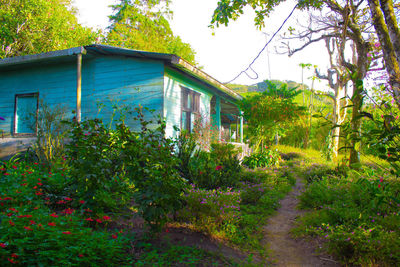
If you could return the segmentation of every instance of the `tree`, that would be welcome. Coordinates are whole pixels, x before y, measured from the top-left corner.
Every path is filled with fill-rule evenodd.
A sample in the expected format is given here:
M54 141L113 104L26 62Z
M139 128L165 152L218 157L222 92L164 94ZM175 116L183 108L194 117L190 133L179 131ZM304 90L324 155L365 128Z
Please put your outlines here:
M301 50L311 44L322 40L328 36L341 38L344 40L351 40L353 44L353 61L346 60L344 50L340 57L341 63L346 69L353 84L353 94L351 98L352 104L352 116L351 123L352 129L349 161L350 165L356 165L360 163L359 153L358 151L360 142L361 130L361 112L363 101L363 86L362 82L368 70L370 63L368 56L369 51L373 49L368 36L363 35L368 27L368 22L362 0L343 1L327 0L311 0L309 1L298 1L296 7L300 9L317 9L328 12L321 18L326 18L317 30L312 27L308 27L305 33L301 33L302 38L306 40L305 44L299 48L289 51L289 55ZM221 24L227 25L230 19L236 20L243 12L243 8L249 4L256 12L255 22L256 26L260 27L264 26L264 20L273 9L283 1L275 0L224 0L219 2L217 9L214 12L212 23L217 26Z
M249 129L252 134L252 140L255 145L255 150L262 149L265 142L269 142L282 129L285 124L294 120L304 114L305 108L293 102L294 97L302 91L296 91L296 88L288 89L287 84L282 84L278 89L277 85L265 80L268 88L262 93L258 93L250 95L241 102L241 108L244 113L244 117L248 124Z
M164 5L159 6L160 2L166 2L161 0L145 1L122 0L117 4L112 6L115 14L109 17L112 22L106 40L107 44L139 50L176 54L192 64L196 64L195 59L195 52L189 44L183 42L179 36L174 36L167 19L170 14L169 9L163 10ZM168 7L169 0L165 4Z
M386 69L389 76L389 83L390 87L389 90L394 98L400 110L400 32L395 12L395 7L392 0L368 0L374 27L379 39L383 53Z
M94 43L100 35L88 28L82 27L77 21L74 10L71 9L70 0L0 0L0 58L40 53L56 50L64 49Z
M345 44L341 38L326 37L325 41L327 50L329 55L330 63L330 67L327 72L327 75L323 75L319 73L317 69L315 69L316 74L318 78L327 80L331 89L333 90L334 94L324 94L331 98L333 102L333 106L332 125L333 127L331 137L332 135L332 150L334 157L338 157L339 142L340 132L340 128L346 117L347 109L348 108L344 108L343 112L341 111L342 107L341 100L342 97L347 96L347 84L349 80L349 76L347 75L346 70L340 63L340 59L339 55L343 53L342 50L344 50ZM348 103L348 98L345 98L345 107Z

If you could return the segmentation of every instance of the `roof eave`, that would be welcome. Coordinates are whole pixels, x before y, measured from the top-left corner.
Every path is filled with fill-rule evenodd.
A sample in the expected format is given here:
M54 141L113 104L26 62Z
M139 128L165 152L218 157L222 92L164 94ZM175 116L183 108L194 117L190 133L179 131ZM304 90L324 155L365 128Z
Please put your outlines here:
M54 51L38 54L20 56L8 58L0 59L0 66L5 66L12 65L29 63L48 59L53 59L53 58L69 56L80 54L86 54L86 50L82 45L81 47L77 47L63 50Z
M210 84L214 87L233 98L234 100L238 101L243 99L243 97L232 90L211 76L199 69L192 65L188 62L181 58L177 56L173 55L173 56L171 60L171 64L176 66L177 67L182 70L182 68L197 78L202 80L209 84Z

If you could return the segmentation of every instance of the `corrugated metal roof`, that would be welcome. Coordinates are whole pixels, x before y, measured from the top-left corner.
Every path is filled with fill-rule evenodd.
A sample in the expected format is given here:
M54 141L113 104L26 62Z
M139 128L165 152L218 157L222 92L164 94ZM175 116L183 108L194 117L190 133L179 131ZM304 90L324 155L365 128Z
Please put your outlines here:
M203 71L197 68L181 58L172 54L159 53L135 50L118 47L109 46L107 45L95 44L91 45L50 52L39 54L22 56L0 59L0 67L4 67L16 65L32 63L65 57L76 55L81 53L85 54L116 55L131 57L154 59L163 61L172 68L176 68L201 81L206 83L210 86L215 88L233 100L241 100L243 96L241 96Z

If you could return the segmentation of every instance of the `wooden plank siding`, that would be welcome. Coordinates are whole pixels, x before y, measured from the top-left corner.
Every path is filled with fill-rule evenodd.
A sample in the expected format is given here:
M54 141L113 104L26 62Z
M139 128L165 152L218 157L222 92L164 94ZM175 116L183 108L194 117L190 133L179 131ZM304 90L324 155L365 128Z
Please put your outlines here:
M100 56L90 60L83 61L82 102L82 119L90 118L96 115L101 118L107 123L111 120L113 110L111 105L126 106L132 110L140 104L144 107L154 110L153 114L146 112L145 115L147 120L162 114L163 98L163 74L164 70L162 62L149 60L135 59L123 57L109 56ZM139 130L139 124L133 119L135 114L131 116L127 116L125 123L132 129ZM105 105L99 114L99 104ZM118 119L118 114L114 119Z
M145 112L145 119L149 120L163 114L163 104L164 62L155 60L132 58L120 56L93 56L84 55L82 63L82 119L99 117L108 125L112 116L112 105L127 106L132 110L140 104L154 111L154 113ZM59 62L44 62L40 64L28 64L10 68L3 68L0 72L0 115L5 121L0 120L0 158L15 152L23 150L32 138L16 138L12 135L14 122L15 94L39 93L39 97L50 107L60 104L67 110L67 117L71 118L75 115L71 111L76 110L77 92L77 70L76 57L70 57L70 59ZM133 119L136 114L127 116L125 122L132 130L140 130L140 125ZM105 105L99 114L99 104ZM156 127L156 120L148 127ZM119 117L115 115L114 122Z
M181 73L166 67L165 69L164 86L164 116L166 119L166 137L176 137L177 133L174 129L174 125L181 129L181 86L188 88L199 93L200 93L200 113L203 118L207 118L208 121L210 117L210 102L213 94L203 88L205 87L189 78Z
M2 70L0 73L0 116L4 117L6 121L0 121L0 130L3 131L5 136L9 136L12 134L14 122L14 109L15 95L20 94L39 93L39 97L44 100L50 107L62 103L69 111L75 109L76 95L76 68L75 62L65 62L62 64L36 65L33 67L22 67L12 70ZM69 114L72 118L72 113Z

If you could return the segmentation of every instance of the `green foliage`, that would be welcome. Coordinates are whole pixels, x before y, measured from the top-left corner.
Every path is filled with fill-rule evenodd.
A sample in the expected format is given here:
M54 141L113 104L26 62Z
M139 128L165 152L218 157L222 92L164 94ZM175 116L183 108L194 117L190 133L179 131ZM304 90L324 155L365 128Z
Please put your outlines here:
M70 1L52 0L38 0L34 1L28 0L10 0L8 1L2 1L0 7L0 21L2 21L0 28L0 58L40 53L56 50L64 49L94 43L98 35L89 29L78 24L75 14L70 8Z
M184 178L190 182L195 184L201 188L214 189L221 187L225 188L234 186L239 180L239 173L241 169L240 163L237 156L239 152L232 144L212 144L210 152L200 150L197 145L193 135L182 134L177 141L177 155L181 162L180 161L179 169Z
M139 259L135 262L135 266L203 266L221 266L215 256L211 255L204 251L194 247L190 247L174 245L164 242L161 244L156 246L150 243L145 242L141 242L135 247L141 250L141 255Z
M128 177L131 179L135 187L133 198L138 206L139 212L153 231L160 231L168 219L167 215L172 213L179 209L183 206L183 192L186 187L185 180L179 175L178 168L179 161L177 157L173 156L174 148L174 144L172 140L165 137L165 122L159 118L158 122L159 126L157 129L150 129L146 126L153 122L143 120L142 108L136 108L142 131L136 136L130 133L129 129L124 125L118 126L124 129L124 148L120 156L120 160L125 164Z
M62 166L64 162L66 137L68 133L66 125L61 122L65 119L66 109L60 105L53 107L49 106L40 99L40 103L37 121L33 127L35 130L37 125L37 138L32 146L28 150L28 157L32 157L32 160L37 161L50 167ZM29 114L29 116L36 117L36 114Z
M287 84L282 84L279 88L274 83L266 82L268 86L264 92L260 94L254 94L247 97L241 102L241 109L243 110L245 118L247 122L251 141L255 145L257 150L263 142L269 143L277 134L283 135L284 125L293 121L304 113L304 108L299 106L293 102L293 98L300 92L294 88L288 89Z
M252 169L257 168L262 168L269 167L278 166L281 159L280 154L275 150L265 150L263 151L258 153L254 153L249 156L244 157L242 164L247 167Z
M128 244L127 238L119 233L112 233L102 230L93 231L88 225L99 227L110 222L112 218L108 216L97 217L88 210L82 200L63 196L63 200L54 203L46 190L49 181L54 176L65 175L65 172L56 172L52 173L42 168L40 164L28 164L24 162L10 161L2 163L0 170L0 260L4 265L11 264L16 264L20 266L79 265L100 265L105 264L111 266L129 264L129 258L125 253L125 249ZM52 206L58 210L50 210Z
M300 197L300 207L314 210L300 220L300 224L296 231L299 234L318 235L326 240L326 247L329 252L333 253L346 264L354 264L364 266L372 264L383 266L389 265L394 266L399 264L400 256L399 252L400 245L399 241L398 226L400 219L398 209L400 202L397 197L400 192L400 183L387 174L381 174L373 169L366 169L361 172L350 171L345 175L337 175L337 170L331 170L330 174L322 175L320 179L314 179Z
M175 54L183 58L190 63L195 64L195 53L192 47L188 44L183 42L179 36L174 36L166 16L169 15L168 11L154 10L156 6L160 1L145 2L120 0L117 4L112 6L115 14L110 16L112 24L106 39L107 44L117 46L139 50Z
M389 162L392 168L392 173L400 177L400 128L399 119L400 113L398 108L394 106L384 98L383 98L378 109L372 110L372 114L364 112L364 115L369 118L367 131L362 140L367 144L369 153L372 153Z
M136 119L141 123L141 132L133 132L122 122L116 124L114 129L106 128L100 119L87 120L81 123L72 122L71 141L68 146L68 155L71 180L71 189L79 198L84 199L93 210L100 212L111 211L115 212L127 207L132 197L138 207L139 212L153 231L160 231L167 220L167 215L182 207L183 190L186 182L178 175L178 159L172 155L174 149L172 140L165 138L165 122L160 119L158 123L159 127L151 130L147 126L153 122L144 120L143 109L140 107L135 109L138 114Z
M121 151L126 141L125 130L122 126L113 130L105 126L100 119L92 119L81 122L73 121L69 123L71 130L69 137L70 141L67 145L66 155L70 179L70 192L74 197L85 200L87 205L96 212L116 212L126 206L130 201L129 179L125 176L124 166L121 160Z
M197 229L203 231L217 235L222 238L226 239L230 235L234 235L237 230L238 217L240 213L240 193L233 191L230 187L225 190L221 189L205 190L207 189L198 189L192 183L192 188L186 193L184 198L186 202L186 207L177 213L178 220L185 222L190 222L195 225Z

